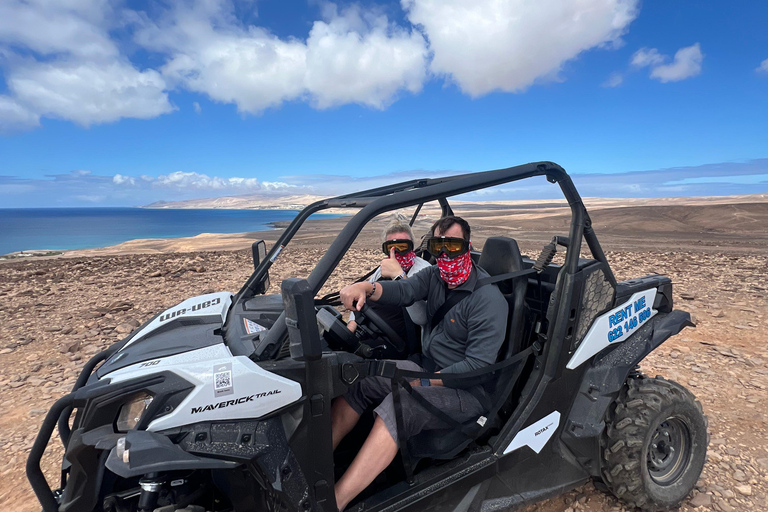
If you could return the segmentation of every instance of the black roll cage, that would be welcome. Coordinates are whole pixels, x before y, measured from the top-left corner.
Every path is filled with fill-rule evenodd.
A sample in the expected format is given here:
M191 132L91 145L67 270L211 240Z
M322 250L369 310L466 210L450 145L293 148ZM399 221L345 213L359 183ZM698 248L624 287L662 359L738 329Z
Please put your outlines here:
M366 224L375 217L385 212L438 200L444 216L454 213L445 198L537 176L546 176L548 181L559 185L570 207L572 215L569 233L569 246L564 267L566 273L573 274L577 272L582 239L586 241L594 259L606 264L606 275L612 285L616 286L616 281L592 227L591 220L570 177L562 167L552 162L545 161L525 164L502 169L438 178L412 180L318 201L305 207L288 226L237 294L233 304L243 304L255 295L260 283L279 254L309 217L313 214L329 208L362 208L347 223L325 253L307 279L315 294L317 294Z

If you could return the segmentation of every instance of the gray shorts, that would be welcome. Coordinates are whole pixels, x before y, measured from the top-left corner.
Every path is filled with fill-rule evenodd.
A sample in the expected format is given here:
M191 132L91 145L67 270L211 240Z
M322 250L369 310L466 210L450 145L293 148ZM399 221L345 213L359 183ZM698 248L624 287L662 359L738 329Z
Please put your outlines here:
M397 425L391 388L391 380L383 377L368 377L353 384L346 393L345 399L358 414L362 414L370 407L376 405L374 413L382 419L392 437L398 444ZM469 391L441 386L419 387L412 388L432 404L459 422L463 422L479 418L483 413L483 406ZM408 392L401 390L400 396L405 438L409 438L424 430L447 429L451 427L424 409ZM416 363L406 360L394 361L398 368L411 371L424 372L426 371Z

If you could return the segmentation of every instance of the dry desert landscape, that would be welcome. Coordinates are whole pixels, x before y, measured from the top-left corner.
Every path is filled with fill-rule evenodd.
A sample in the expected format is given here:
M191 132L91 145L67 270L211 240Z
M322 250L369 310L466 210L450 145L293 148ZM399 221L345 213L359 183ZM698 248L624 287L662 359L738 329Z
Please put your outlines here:
M768 199L751 196L718 200L588 201L596 231L619 280L657 272L673 278L676 307L691 312L697 325L666 342L642 364L644 373L662 375L686 385L700 400L709 419L711 439L708 462L694 491L679 511L768 511L768 238ZM222 290L237 292L252 268L248 246L259 236L273 243L277 231L236 235L203 235L189 239L135 241L106 249L69 252L62 256L0 261L0 472L0 510L35 511L40 509L25 478L24 463L43 417L56 398L69 392L82 364L93 354L121 339L150 316L191 296ZM487 236L502 234L517 238L524 253L535 256L552 234L567 234L569 215L561 203L553 202L544 208L528 208L518 204L463 204L455 209L473 224L473 244L480 248ZM288 247L272 271L272 293L277 292L281 278L307 275L346 219L315 221ZM378 232L383 219L362 234L325 288L335 290L377 265ZM590 485L527 508L525 512L624 511L621 503ZM60 444L52 442L43 467L54 485L62 452ZM415 226L420 235L434 218L435 211Z

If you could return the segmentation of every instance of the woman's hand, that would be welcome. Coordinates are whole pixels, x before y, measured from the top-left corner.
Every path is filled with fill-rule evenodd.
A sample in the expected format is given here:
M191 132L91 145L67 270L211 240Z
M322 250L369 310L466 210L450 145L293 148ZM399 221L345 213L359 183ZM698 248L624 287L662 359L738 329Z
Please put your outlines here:
M390 251L390 257L382 260L380 267L382 277L390 279L393 279L403 273L403 270L397 261L395 257L395 250L393 247Z

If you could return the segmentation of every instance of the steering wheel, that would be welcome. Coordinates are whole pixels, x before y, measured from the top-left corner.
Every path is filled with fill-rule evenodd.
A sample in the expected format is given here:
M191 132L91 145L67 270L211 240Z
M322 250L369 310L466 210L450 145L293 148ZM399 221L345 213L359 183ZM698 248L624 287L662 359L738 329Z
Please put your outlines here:
M386 338L385 341L399 352L404 352L407 350L407 346L399 334L387 323L381 318L381 316L372 309L366 301L359 312L382 332Z

